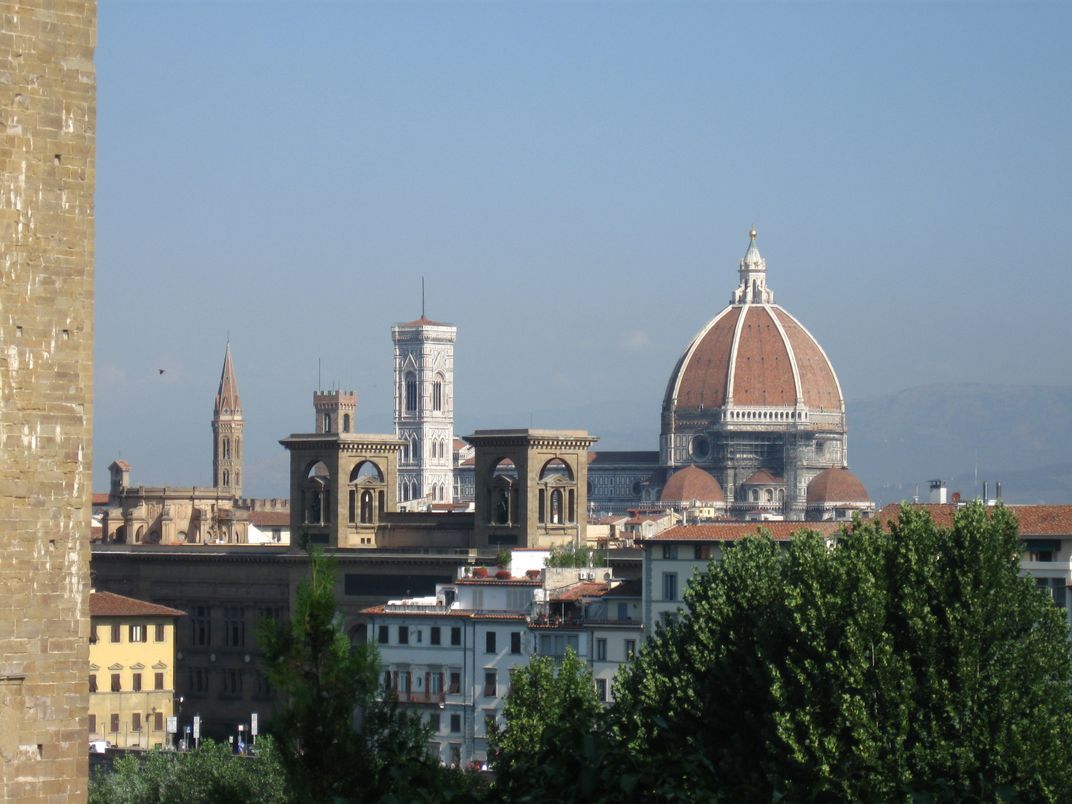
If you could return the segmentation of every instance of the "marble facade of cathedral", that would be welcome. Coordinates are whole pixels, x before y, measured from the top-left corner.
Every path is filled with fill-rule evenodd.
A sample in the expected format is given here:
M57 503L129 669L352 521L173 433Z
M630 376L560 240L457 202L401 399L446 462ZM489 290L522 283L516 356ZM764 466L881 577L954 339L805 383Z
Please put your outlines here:
M597 510L618 512L643 504L681 508L700 507L732 518L804 520L845 519L857 511L867 516L874 508L862 484L847 470L847 429L844 397L832 365L817 341L798 320L774 301L774 293L767 284L766 263L758 249L753 228L747 251L738 268L738 284L727 306L708 322L688 345L674 367L663 398L659 452L606 452L595 455L590 467L591 497ZM691 467L704 471L714 483L688 483L689 488L704 487L703 499L683 499L672 479L676 472Z

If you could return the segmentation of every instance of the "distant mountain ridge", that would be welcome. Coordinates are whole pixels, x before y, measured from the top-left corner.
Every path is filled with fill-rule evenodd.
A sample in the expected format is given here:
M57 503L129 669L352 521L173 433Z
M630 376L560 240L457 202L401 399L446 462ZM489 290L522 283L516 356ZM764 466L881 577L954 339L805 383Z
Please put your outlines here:
M848 402L849 463L878 504L912 498L919 483L921 498L926 498L928 479L940 478L967 499L980 495L985 480L992 495L995 481L1000 481L1005 501L1024 503L1072 503L1072 386L1010 385L966 383L927 385Z

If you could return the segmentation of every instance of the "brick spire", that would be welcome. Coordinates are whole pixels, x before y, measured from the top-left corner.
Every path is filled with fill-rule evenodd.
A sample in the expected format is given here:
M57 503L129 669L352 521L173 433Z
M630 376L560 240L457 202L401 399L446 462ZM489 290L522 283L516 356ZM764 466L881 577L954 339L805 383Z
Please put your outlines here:
M215 400L214 413L217 417L224 413L231 415L241 415L241 405L237 381L234 370L229 341L228 341L218 390Z

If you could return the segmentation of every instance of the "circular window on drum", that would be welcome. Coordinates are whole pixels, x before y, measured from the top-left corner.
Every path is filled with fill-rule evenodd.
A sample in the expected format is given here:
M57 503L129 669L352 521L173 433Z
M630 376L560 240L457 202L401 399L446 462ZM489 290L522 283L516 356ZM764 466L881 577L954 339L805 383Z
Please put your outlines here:
M702 459L708 457L711 451L711 447L709 439L704 435L697 435L692 440L690 444L690 454L695 459Z

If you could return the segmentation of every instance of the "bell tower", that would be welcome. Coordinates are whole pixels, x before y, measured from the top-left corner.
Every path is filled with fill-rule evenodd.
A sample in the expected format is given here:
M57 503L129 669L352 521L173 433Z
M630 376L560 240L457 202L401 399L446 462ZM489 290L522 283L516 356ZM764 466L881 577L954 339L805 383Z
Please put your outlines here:
M228 341L218 390L215 399L212 427L214 443L213 448L213 486L238 499L242 494L242 436L244 428L244 421L229 341Z
M452 502L453 496L453 360L457 328L453 325L433 321L422 315L420 319L392 326L395 362L395 435L404 442L398 476L398 501L403 502L422 500L429 503Z

